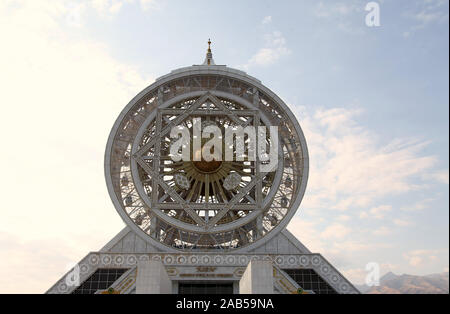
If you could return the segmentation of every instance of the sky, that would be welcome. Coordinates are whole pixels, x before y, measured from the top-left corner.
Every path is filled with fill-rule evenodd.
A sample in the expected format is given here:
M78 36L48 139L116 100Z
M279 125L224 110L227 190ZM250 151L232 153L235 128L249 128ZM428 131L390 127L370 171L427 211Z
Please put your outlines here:
M368 27L365 22L367 1L277 1L255 0L238 1L126 0L16 0L2 0L0 4L0 128L3 146L0 161L2 165L0 237L0 293L43 293L89 252L98 250L125 226L108 196L103 171L104 148L112 125L123 108L133 97L159 77L177 68L203 63L209 37L216 63L240 69L259 79L289 105L302 126L310 152L310 175L304 200L288 227L311 251L320 253L354 283L363 283L367 274L366 265L371 262L380 265L382 274L388 272L422 275L449 271L449 35L448 0L377 0L380 8L380 27Z

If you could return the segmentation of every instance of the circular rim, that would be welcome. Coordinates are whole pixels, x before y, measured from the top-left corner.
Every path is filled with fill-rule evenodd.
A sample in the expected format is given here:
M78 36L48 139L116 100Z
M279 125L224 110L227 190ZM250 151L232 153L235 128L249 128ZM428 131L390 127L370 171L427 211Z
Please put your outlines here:
M160 219L170 224L178 224L178 227L189 232L196 232L201 234L226 232L243 226L248 223L257 216L256 210L245 217L224 225L220 225L208 230L198 226L188 224L166 215L157 209L153 211L158 217ZM140 139L149 123L154 119L156 112L152 112L145 120L137 133L136 137L133 142L132 149L132 155L136 152ZM164 103L157 108L166 108L176 103L193 97L200 96L205 92L199 91L180 95ZM233 100L245 105L246 107L256 109L254 106L244 99L238 99L219 91L210 91L214 96L223 97L227 96ZM279 186L282 176L283 161L279 161L275 179L274 180L274 185ZM135 186L142 199L144 199L145 203L150 204L151 200L145 192L143 186L139 184ZM263 202L261 207L264 209L273 198L277 191L276 189L271 189L269 193ZM134 179L138 179L137 163L133 160L131 163L131 171ZM264 123L269 124L269 119L261 112L261 119ZM281 143L279 143L279 151L281 151ZM129 219L129 216L122 210L121 212L125 214ZM130 219L129 221L135 226L134 222Z
M151 245L163 250L163 251L180 252L180 250L174 248L163 244L155 240L137 226L124 210L114 190L111 174L111 156L112 148L117 131L122 121L131 108L147 94L166 83L186 76L207 74L224 76L242 81L262 91L267 96L280 106L286 115L287 114L294 126L300 142L302 155L303 169L301 183L295 196L295 200L286 214L276 226L266 234L254 242L241 247L233 249L235 253L248 251L256 248L266 243L286 227L296 212L304 196L307 184L309 173L309 158L306 140L303 132L295 116L287 105L274 93L254 78L240 71L224 67L212 66L196 66L177 70L159 79L135 96L120 113L111 130L106 147L105 154L105 175L108 191L112 201L117 211L124 221L134 232ZM229 252L229 250L218 252L220 254Z

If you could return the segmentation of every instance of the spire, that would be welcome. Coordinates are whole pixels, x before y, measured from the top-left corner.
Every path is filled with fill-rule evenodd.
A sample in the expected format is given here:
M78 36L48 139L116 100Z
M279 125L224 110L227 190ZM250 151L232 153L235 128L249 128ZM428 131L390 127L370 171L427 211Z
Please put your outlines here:
M208 48L205 60L203 64L204 65L215 65L215 63L213 59L211 48L211 41L209 38L208 43Z

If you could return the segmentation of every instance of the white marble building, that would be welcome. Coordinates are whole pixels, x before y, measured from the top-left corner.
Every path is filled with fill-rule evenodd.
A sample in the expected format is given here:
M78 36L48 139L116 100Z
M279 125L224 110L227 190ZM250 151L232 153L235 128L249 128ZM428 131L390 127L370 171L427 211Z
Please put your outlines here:
M90 253L48 290L48 293L103 293L126 294L133 293L227 294L359 293L321 254L311 252L287 230L286 226L299 207L306 189L309 162L306 141L300 126L295 117L285 103L258 80L241 71L215 64L209 46L204 64L175 70L159 79L136 96L123 110L112 129L105 152L105 176L111 200L127 226L99 251ZM234 159L205 160L200 152L209 138L199 133L201 147L195 146L195 119L201 119L203 131L210 125L224 131L255 127L257 139L268 149L278 148L275 165L266 173L268 161L258 152L253 159L248 147L252 134L247 134L243 143L236 142ZM170 133L177 126L184 126L194 138L186 144L194 147L188 159L176 161L169 149L177 138ZM278 130L277 136L261 133L259 127L274 127ZM247 145L241 159L237 156L242 145Z

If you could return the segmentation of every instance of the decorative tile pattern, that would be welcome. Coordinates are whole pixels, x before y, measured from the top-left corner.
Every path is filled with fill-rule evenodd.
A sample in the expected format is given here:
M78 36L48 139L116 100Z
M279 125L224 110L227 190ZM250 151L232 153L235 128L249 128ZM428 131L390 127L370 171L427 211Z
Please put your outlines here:
M236 189L239 185L241 181L241 176L237 173L231 173L229 176L228 175L224 181L223 186L226 190L230 191Z
M188 179L184 175L180 174L176 174L175 177L175 181L178 186L182 189L185 190L189 190L190 186L190 183Z
M91 253L79 263L80 267L80 282L85 282L98 268L127 269L135 265L140 261L146 261L151 260L162 261L165 266L173 267L176 266L231 266L241 270L247 266L250 260L270 260L275 265L282 269L312 269L338 293L358 293L351 283L344 278L340 273L319 254L285 255L271 255L267 254L253 255L238 254L234 255L206 254L155 254L132 254L110 253ZM47 293L56 293L61 294L70 293L77 288L66 283L66 276L70 275L72 271L70 271L53 286Z

